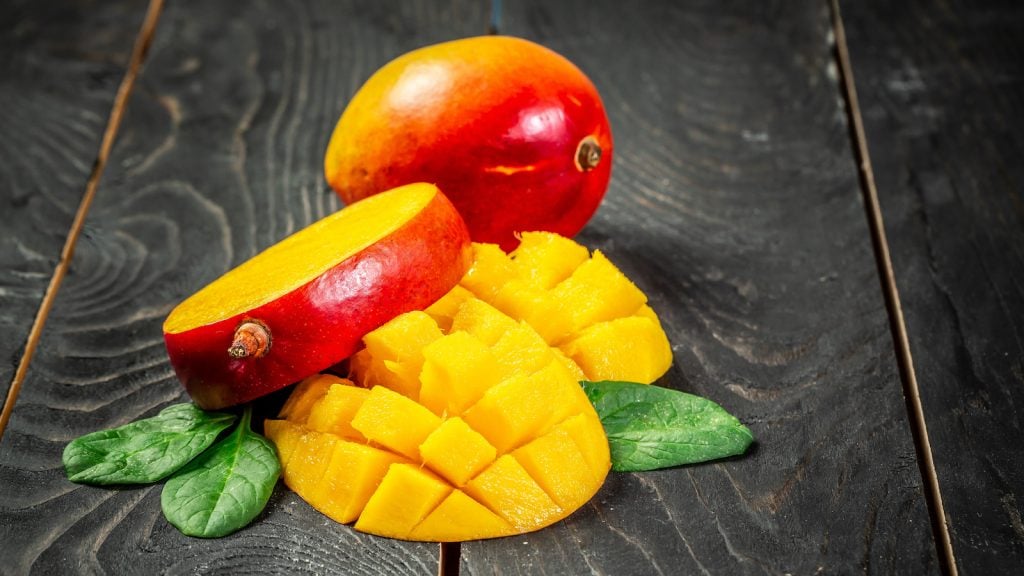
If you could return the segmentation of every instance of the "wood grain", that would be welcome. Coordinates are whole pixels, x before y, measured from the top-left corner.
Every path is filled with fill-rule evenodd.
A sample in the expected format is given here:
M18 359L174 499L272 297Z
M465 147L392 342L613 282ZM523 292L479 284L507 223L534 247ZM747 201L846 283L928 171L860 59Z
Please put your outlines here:
M1024 404L1024 204L1023 138L1019 111L1024 102L1024 12L1018 2L967 2L843 3L843 12L871 156L927 424L958 571L962 574L1024 573L1024 470L1024 433L1019 410Z
M183 537L163 520L159 507L159 488L103 489L73 485L65 479L59 458L66 442L78 435L143 417L185 397L168 364L161 337L161 321L177 302L251 255L340 206L322 180L322 157L331 129L347 99L370 73L388 60L417 46L485 31L488 7L478 2L410 2L394 8L374 2L261 2L248 3L243 11L232 3L169 3L161 19L146 68L139 79L111 159L74 258L0 448L0 572L5 574L98 573L251 573L259 571L296 573L417 574L436 572L438 547L365 537L318 514L282 487L254 525L224 540L200 540Z
M462 545L464 574L574 574L928 573L939 570L864 213L835 69L826 2L765 2L738 6L717 2L642 4L589 1L560 3L524 2L506 5L504 32L538 40L567 55L592 77L609 107L616 144L616 162L608 198L581 238L602 250L648 293L673 342L676 364L660 384L710 397L749 424L759 442L748 455L726 462L638 474L613 474L596 499L566 521L536 535Z
M0 270L0 373L0 404L5 397L25 347L26 338L52 274L91 171L112 103L148 3L144 0L121 0L93 4L67 1L50 3L15 1L0 4L0 133L4 134L0 146Z

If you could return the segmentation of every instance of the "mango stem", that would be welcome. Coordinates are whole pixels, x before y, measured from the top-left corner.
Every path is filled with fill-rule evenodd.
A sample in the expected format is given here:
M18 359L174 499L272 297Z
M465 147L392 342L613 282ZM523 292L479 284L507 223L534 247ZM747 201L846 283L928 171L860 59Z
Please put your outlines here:
M585 172L594 169L600 162L602 154L602 149L595 138L592 136L587 136L581 140L578 146L575 160L579 170Z
M232 343L228 350L228 354L233 358L240 359L250 357L259 358L264 356L269 351L271 344L271 337L269 329L259 321L248 320L239 325L234 334Z

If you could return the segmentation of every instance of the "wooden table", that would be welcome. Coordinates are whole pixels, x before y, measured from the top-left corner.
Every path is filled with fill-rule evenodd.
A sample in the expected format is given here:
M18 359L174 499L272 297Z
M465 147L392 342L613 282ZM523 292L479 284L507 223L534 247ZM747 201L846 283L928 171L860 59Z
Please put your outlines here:
M341 207L320 173L322 157L333 123L356 88L378 67L406 50L487 31L491 4L482 0L185 2L9 0L0 5L0 360L0 397L7 396L0 446L0 574L310 573L419 574L438 572L538 574L1024 573L1024 122L1024 11L1016 1L841 1L842 18L828 0L745 2L655 2L507 0L499 31L532 39L565 54L590 75L606 101L617 143L613 178L605 203L579 239L603 251L647 292L672 341L676 364L659 384L713 398L750 426L758 441L747 455L727 461L638 474L612 474L598 496L566 521L534 534L445 548L364 536L324 518L279 484L266 510L251 527L218 541L185 538L161 518L158 487L112 490L71 484L59 464L64 444L80 434L132 421L186 398L166 359L159 326L173 305L206 283L289 233Z

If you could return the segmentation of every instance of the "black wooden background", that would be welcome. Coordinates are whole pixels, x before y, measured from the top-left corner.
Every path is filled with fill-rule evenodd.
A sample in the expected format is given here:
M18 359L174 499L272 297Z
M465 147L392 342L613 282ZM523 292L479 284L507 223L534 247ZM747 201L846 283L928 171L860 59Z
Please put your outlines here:
M647 292L672 341L676 364L659 384L711 397L750 426L758 441L747 455L722 462L637 474L612 474L596 498L567 520L531 535L464 544L444 569L472 574L1024 573L1024 432L1018 407L1024 410L1024 157L1019 114L1024 98L1024 7L1015 2L844 2L842 29L828 0L656 2L504 0L499 31L544 43L575 61L595 82L609 110L617 149L607 199L579 240L604 252ZM487 32L492 4L483 0L169 2L154 31L141 26L149 5L143 0L9 0L0 6L0 395L13 409L0 439L0 574L308 573L425 574L438 572L439 546L364 536L321 516L280 484L265 512L250 527L218 541L186 538L164 521L157 487L111 490L70 484L59 463L64 444L80 434L132 421L186 398L167 362L159 326L174 304L233 266L341 205L322 177L322 156L333 124L355 90L379 66L414 47ZM900 347L898 305L884 296L888 275L870 235L871 216L844 83L845 36L867 138L910 349ZM65 278L54 295L44 298L96 161L125 74L134 87ZM32 358L24 352L42 302L53 302ZM139 71L128 66L134 43L152 34L152 46ZM922 411L904 400L909 379L919 385Z

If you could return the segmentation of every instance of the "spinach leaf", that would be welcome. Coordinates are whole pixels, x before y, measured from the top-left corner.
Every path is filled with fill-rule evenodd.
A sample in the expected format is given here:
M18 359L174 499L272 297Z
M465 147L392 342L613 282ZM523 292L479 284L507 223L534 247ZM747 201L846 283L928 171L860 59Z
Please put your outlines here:
M117 428L90 433L74 440L67 445L63 453L63 462L67 476L73 482L102 485L117 484L139 484L155 482L173 473L209 447L220 433L234 422L235 416L223 413L205 412L190 403L171 405L153 417L133 422Z
M618 471L642 471L701 462L744 453L753 440L752 432L713 401L686 393L650 385L616 381L588 382L582 384L604 427L611 450L612 469Z
M227 437L177 473L165 484L161 497L163 512L168 521L186 535L213 538L227 535L247 525L264 509L280 473L280 463L275 449L270 442L250 429L251 406L247 406L238 427Z

